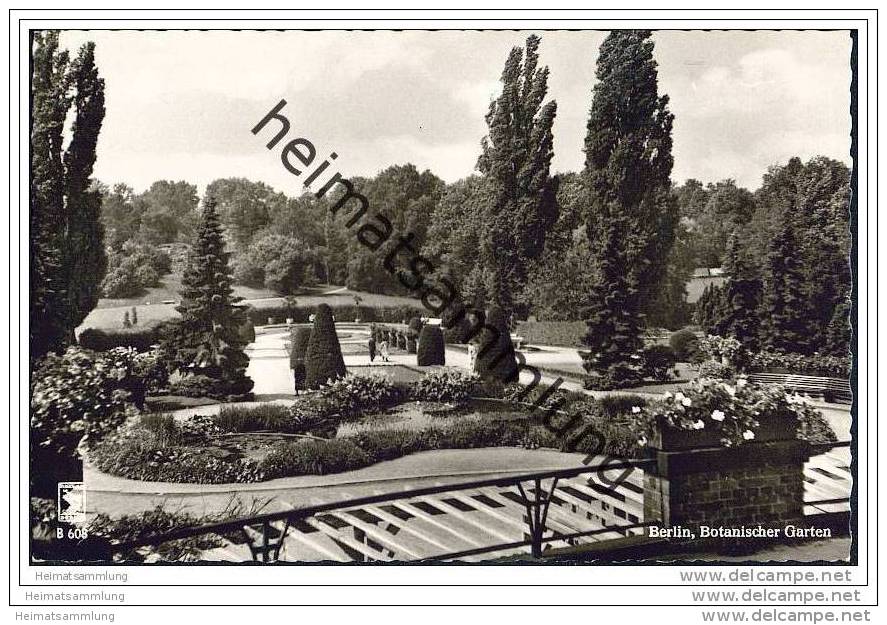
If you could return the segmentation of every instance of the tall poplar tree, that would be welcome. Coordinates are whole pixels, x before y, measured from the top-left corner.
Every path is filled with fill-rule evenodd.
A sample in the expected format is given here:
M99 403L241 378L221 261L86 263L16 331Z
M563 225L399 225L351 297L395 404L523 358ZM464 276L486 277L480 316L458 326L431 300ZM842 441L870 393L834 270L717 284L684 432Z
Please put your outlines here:
M589 294L586 316L588 331L585 342L591 349L585 356L585 367L601 375L600 385L608 387L625 386L638 377L631 360L641 348L644 313L656 300L657 287L664 276L677 222L677 205L671 192L672 146L671 134L673 117L668 108L668 96L658 96L657 75L650 30L622 30L611 32L602 43L597 63L597 77L585 140L586 159L583 177L587 195L586 232L600 271Z
M638 292L624 271L624 259L621 244L626 235L627 219L614 219L609 221L604 237L598 278L589 295L589 306L584 312L587 328L583 342L589 349L583 356L585 369L599 377L588 380L594 388L609 389L628 385L641 379L637 357L643 347L642 332L643 315L639 311Z
M32 358L38 358L50 351L58 351L73 340L74 330L97 303L100 284L107 268L100 214L101 201L98 193L90 190L97 141L104 115L104 82L99 76L94 61L94 43L85 44L72 64L67 51L59 50L58 31L35 31L32 38L30 151L31 165L30 196L30 341ZM73 103L74 119L67 149L63 151L65 118Z
M99 191L92 188L90 179L96 159L96 151L99 134L105 114L104 81L99 77L94 58L95 44L89 41L81 49L72 66L71 79L74 90L73 104L74 112L71 142L64 156L66 175L66 240L63 267L65 271L70 327L72 332L98 303L101 281L107 270L107 257L104 244L104 228L101 218L102 197Z
M526 282L529 262L542 254L547 230L557 221L557 180L548 174L553 153L553 124L558 107L553 100L543 104L548 88L548 67L538 67L540 37L532 35L526 41L525 50L514 46L507 60L501 78L502 94L491 103L486 119L489 130L482 143L482 153L476 166L484 175L492 196L485 218L485 229L480 251L481 261L494 276L495 285L487 303L499 306L506 316L514 310L516 295Z
M181 304L176 308L182 317L169 345L173 354L173 365L183 372L209 378L207 394L211 396L236 398L249 394L254 382L244 373L250 360L244 351L246 343L239 329L245 322L245 312L236 304L242 299L233 295L231 269L215 200L209 196L205 200L196 234L182 279Z
M64 122L70 102L67 73L69 59L67 51L59 50L58 33L54 31L42 32L33 33L31 65L30 184L30 304L29 325L31 356L37 358L62 346L66 335L63 304L65 286L61 279L63 233L59 227L64 215L64 165L62 159L62 149Z
M653 305L657 288L664 275L678 220L677 206L671 190L673 116L668 109L669 96L659 95L657 65L653 57L654 44L649 30L619 30L610 32L601 46L596 71L598 82L595 86L585 142L586 161L583 176L589 196L587 222L588 235L592 245L602 252L611 221L617 218L626 220L625 236L620 245L625 264L623 269L639 295L637 302L644 312Z

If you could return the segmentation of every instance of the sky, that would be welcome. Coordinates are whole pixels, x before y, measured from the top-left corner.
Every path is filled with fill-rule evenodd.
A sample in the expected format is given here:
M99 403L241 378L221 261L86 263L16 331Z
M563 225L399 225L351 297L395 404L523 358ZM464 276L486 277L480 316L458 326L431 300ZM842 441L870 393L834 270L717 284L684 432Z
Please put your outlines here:
M94 176L105 183L125 182L140 192L157 179L188 180L202 189L214 179L235 176L261 180L292 196L302 192L301 180L282 168L279 149L270 152L250 130L281 98L287 101L284 113L292 123L289 138L309 138L322 158L333 150L340 156L335 164L343 176L370 176L391 165L410 162L451 182L472 174L486 129L484 118L490 101L500 93L499 77L510 49L523 44L530 31L428 31L395 32L297 31L279 32L215 31L211 32L69 31L62 33L61 44L73 51L87 40L96 42L96 62L106 83L106 115L100 138ZM850 38L847 32L787 31L657 31L654 36L660 93L668 94L674 115L673 180L679 184L691 177L707 183L730 178L753 190L769 167L799 155L804 160L819 154L850 163ZM554 172L579 171L584 161L583 146L599 48L606 31L541 31L540 62L550 68L548 99L556 100Z

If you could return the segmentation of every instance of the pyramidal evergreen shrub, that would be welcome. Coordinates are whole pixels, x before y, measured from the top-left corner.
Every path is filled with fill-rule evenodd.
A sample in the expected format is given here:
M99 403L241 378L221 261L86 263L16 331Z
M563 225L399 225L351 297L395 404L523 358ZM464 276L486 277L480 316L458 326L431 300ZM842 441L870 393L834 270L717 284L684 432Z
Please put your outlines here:
M417 364L420 366L441 365L445 365L445 346L443 333L440 327L432 325L426 325L421 330L419 336L417 354Z
M205 395L221 399L245 399L251 395L253 381L245 375L249 360L244 350L247 344L241 330L246 319L244 310L237 305L242 299L233 295L231 268L216 203L211 196L205 200L196 234L182 278L181 303L176 309L182 316L174 331L166 340L165 353L171 355L172 364L186 379L192 376L206 381Z
M294 328L291 334L290 361L290 367L293 371L295 390L297 391L302 390L305 386L306 375L305 360L312 331L310 327L304 326Z
M311 388L317 388L337 379L345 376L346 370L330 307L322 303L315 314L314 323L305 357L306 387Z
M475 370L483 379L494 379L504 383L509 382L517 370L517 364L509 330L504 313L501 308L493 307L487 312L483 330L480 334L480 341L477 346L478 351L475 363Z

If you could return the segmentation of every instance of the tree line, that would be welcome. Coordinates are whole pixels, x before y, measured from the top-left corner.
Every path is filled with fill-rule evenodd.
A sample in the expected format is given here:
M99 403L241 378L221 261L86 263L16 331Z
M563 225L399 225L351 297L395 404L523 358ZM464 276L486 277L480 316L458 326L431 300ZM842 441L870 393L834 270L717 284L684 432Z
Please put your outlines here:
M684 288L695 267L725 266L730 279L722 290L710 289L698 306L698 320L706 329L789 350L800 335L804 351L820 348L825 336L846 337L846 302L849 285L849 172L844 164L821 157L772 167L754 193L729 180L706 185L692 179L677 187L671 182L673 117L667 95L660 94L652 33L644 30L611 31L600 48L585 137L583 170L558 174L551 171L557 102L547 99L549 69L539 63L540 38L534 35L510 52L501 75L501 93L490 104L475 174L451 184L410 164L390 166L372 177L350 179L371 204L391 214L394 231L415 233L422 253L479 310L495 307L507 316L587 320L588 366L604 376L624 377L626 360L637 349L644 326L678 327L692 321ZM198 188L185 181L157 181L140 195L121 183L110 188L89 180L102 115L101 88L89 46L71 65L52 34L38 34L35 41L32 211L32 275L44 280L32 294L32 311L57 310L58 337L41 332L46 345L61 345L95 303L108 258L112 261L104 286L135 280L147 284L170 264L148 253L159 245L192 242L200 218ZM234 282L290 294L321 281L375 293L410 294L347 230L344 219L329 210L336 198L305 194L291 198L261 182L226 177L208 185L203 199L212 198L230 255ZM62 257L94 265L77 273L81 294L60 306L51 285L69 270ZM75 137L63 159L60 153L63 113L76 100ZM56 215L64 215L64 237L50 231Z

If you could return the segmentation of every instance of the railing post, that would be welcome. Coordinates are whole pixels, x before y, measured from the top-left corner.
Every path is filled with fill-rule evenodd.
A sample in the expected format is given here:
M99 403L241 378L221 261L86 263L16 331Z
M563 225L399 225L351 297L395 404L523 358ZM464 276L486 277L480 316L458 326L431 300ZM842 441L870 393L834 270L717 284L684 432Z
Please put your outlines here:
M526 510L530 541L531 557L538 558L542 556L543 548L543 540L546 529L548 510L550 506L552 497L558 484L558 478L554 476L550 490L543 489L542 478L533 478L533 495L531 499L520 482L516 484Z

